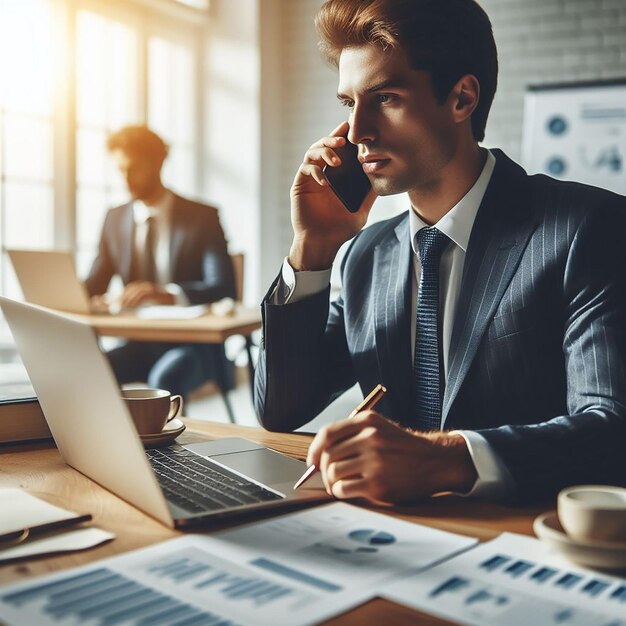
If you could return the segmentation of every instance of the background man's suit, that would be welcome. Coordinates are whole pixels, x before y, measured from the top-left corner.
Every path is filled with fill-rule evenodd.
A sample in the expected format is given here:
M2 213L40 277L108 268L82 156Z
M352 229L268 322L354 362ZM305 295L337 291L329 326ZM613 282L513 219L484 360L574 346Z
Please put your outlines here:
M180 286L192 305L216 301L224 297L235 297L235 283L232 263L228 254L226 241L216 208L188 200L174 195L170 220L170 281ZM232 387L232 369L226 361L223 345L178 344L129 342L123 346L108 353L119 382L129 382L147 378L149 385L161 386L184 396L208 379L214 379L224 390ZM135 254L133 204L129 203L109 211L104 221L98 253L85 283L90 295L105 293L112 277L117 273L125 284L141 278L140 263Z
M478 430L509 468L519 501L536 499L570 483L626 481L626 244L626 198L576 183L562 183L542 175L530 177L500 151L496 151L496 168L478 213L469 242L449 354L448 379L443 399L443 429ZM328 291L284 306L272 305L269 294L263 304L264 340L255 378L255 405L265 427L288 431L307 422L356 381L365 394L379 382L389 389L377 408L385 416L409 426L413 410L410 329L412 255L407 214L365 228L351 243L342 266L342 296L329 306Z

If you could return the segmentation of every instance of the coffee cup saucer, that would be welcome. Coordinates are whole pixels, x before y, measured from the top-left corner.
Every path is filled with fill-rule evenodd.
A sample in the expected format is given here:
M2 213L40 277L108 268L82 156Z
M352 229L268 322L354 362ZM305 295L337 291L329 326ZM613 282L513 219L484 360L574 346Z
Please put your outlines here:
M182 433L186 428L185 424L178 418L174 418L166 424L161 432L146 434L140 434L140 438L145 448L154 447L168 443L169 443Z
M626 542L588 541L583 542L574 539L565 533L560 523L556 512L548 512L537 517L534 522L533 529L538 538L550 545L554 550L570 560L584 566L605 570L626 570Z

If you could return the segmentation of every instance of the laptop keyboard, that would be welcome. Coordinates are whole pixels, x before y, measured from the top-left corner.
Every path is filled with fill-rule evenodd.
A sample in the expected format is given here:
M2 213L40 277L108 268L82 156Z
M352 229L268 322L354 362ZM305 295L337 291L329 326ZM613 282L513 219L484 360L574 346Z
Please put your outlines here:
M172 446L167 448L153 449L146 450L146 454L166 498L170 502L192 513L208 512L250 504L283 499L283 497L212 463L199 455L186 450L180 446Z

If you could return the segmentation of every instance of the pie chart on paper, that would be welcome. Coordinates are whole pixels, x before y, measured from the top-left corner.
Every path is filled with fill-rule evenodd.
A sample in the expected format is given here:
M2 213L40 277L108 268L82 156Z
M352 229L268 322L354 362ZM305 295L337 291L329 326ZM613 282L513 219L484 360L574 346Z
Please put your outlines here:
M386 532L369 529L360 529L349 532L349 538L358 543L374 546L380 546L395 543L396 539L392 534Z

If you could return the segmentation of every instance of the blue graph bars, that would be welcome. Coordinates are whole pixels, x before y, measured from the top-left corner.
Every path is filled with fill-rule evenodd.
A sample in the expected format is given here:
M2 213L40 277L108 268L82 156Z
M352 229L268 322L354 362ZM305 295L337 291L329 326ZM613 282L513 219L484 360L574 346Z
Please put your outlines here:
M458 592L463 589L470 585L470 581L462 577L454 576L443 583L430 592L429 596L434 598L445 593L454 592Z
M493 571L497 569L502 565L507 562L511 560L510 557L501 555L496 555L483 562L480 567L489 571Z
M564 572L554 567L542 566L532 562L520 559L515 559L508 555L496 554L479 563L479 568L487 572L516 577L526 575L534 582L539 585L550 583L562 590L575 591L593 598L606 594L609 600L626 603L626 584L592 577L588 578L582 575L570 572ZM457 587L459 579L452 578L435 591L439 593L453 590Z
M582 593L586 593L593 597L598 595L610 587L610 582L594 579L586 583L582 588Z
M295 593L292 588L261 578L237 575L215 569L211 565L200 562L192 558L180 558L150 567L148 571L152 574L164 578L169 578L177 583L190 581L196 579L194 587L197 590L213 587L218 588L221 594L231 600L251 600L258 606L272 602L280 598Z
M265 558L260 557L252 561L251 564L271 572L285 576L326 591L340 591L342 587L334 583L323 580L295 569Z
M520 576L534 567L534 564L526 561L519 560L506 568L505 571L509 574L514 577L518 577Z
M572 573L566 573L556 581L555 585L566 589L570 589L582 580L582 576Z
M620 585L619 587L612 592L610 596L612 600L613 599L618 600L626 603L626 585Z
M44 605L43 610L53 621L61 622L71 618L80 622L88 620L98 620L99 626L110 626L131 622L137 626L168 626L175 624L190 626L236 626L233 622L146 587L109 569L103 568L67 578L61 581L30 586L24 590L4 595L0 598L5 602L16 607L23 607L32 602L43 601Z

